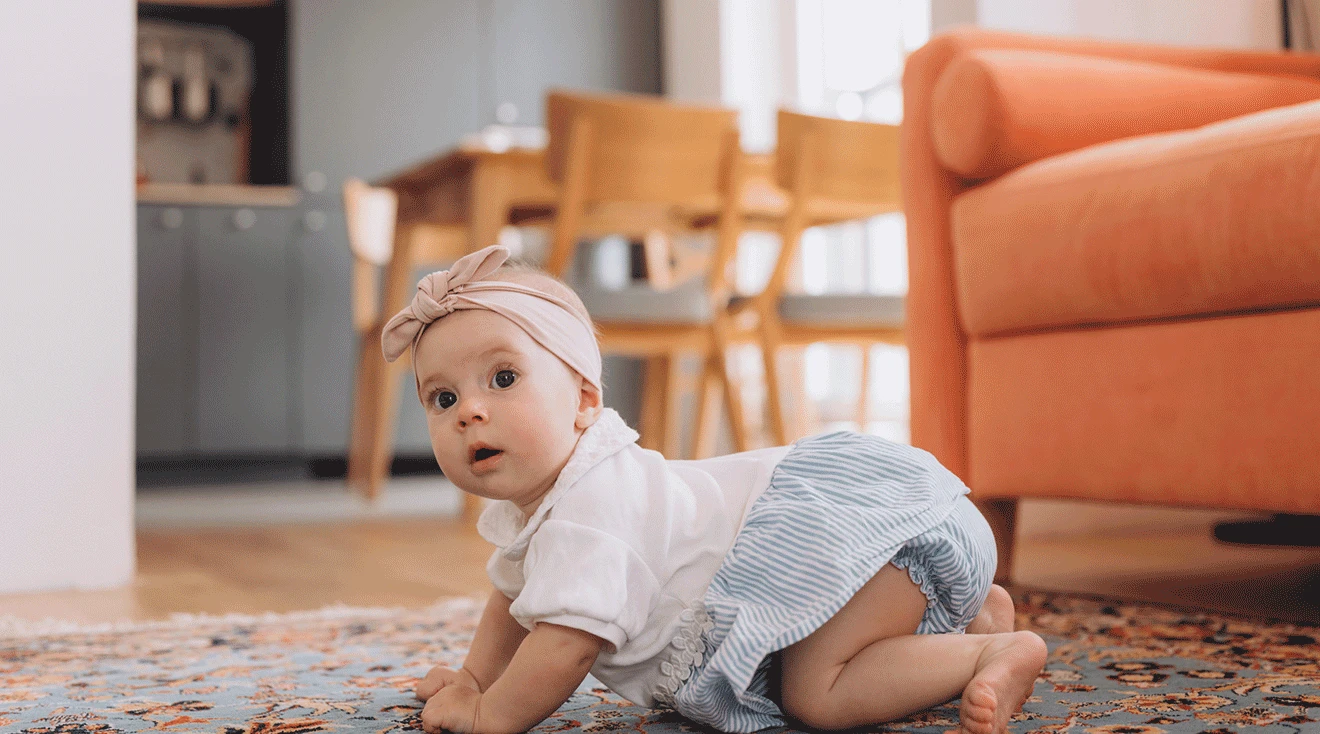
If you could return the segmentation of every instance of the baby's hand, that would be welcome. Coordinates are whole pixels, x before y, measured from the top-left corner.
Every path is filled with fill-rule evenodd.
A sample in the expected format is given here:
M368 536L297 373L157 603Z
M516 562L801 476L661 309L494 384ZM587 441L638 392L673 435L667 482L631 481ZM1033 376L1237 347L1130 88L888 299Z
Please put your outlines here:
M428 700L421 714L421 719L424 731L428 734L439 734L442 730L459 734L474 734L477 723L477 713L482 694L474 689L461 685L448 685L439 691Z
M418 682L415 691L416 699L426 701L430 699L439 691L447 687L456 686L469 688L474 691L480 691L480 687L474 677L464 668L457 671L440 666L436 666L427 673L425 678Z

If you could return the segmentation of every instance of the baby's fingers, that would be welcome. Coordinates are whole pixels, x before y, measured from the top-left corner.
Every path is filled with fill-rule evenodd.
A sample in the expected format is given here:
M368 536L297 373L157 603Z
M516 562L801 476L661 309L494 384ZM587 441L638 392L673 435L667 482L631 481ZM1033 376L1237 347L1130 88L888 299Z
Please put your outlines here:
M427 701L440 690L449 685L457 683L459 679L458 674L452 670L438 666L427 673L424 679L418 682L415 691L415 695L418 700Z

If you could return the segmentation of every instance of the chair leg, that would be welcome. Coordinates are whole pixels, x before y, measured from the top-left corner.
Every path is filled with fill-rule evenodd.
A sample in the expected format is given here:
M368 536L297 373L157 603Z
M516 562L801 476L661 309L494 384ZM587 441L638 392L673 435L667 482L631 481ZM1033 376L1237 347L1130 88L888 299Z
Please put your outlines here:
M680 458L682 449L681 416L682 399L685 393L684 363L683 354L675 353L667 356L664 406L662 419L663 427L663 441L661 451L666 458L675 459Z
M1005 584L1011 582L1013 566L1013 555L1015 544L1015 532L1017 516L1018 500L1014 498L997 498L977 501L977 506L985 517L995 536L998 558L998 563L994 579L996 583Z
M782 446L788 443L784 412L782 402L781 383L778 365L778 357L782 340L778 327L778 323L772 315L763 313L760 320L761 351L764 368L764 375L766 395L766 410L771 431L771 437L775 445Z
M871 344L861 344L861 371L858 402L856 408L856 420L858 424L858 431L865 433L868 429L870 374Z
M717 377L723 388L725 408L730 426L735 452L744 452L750 449L746 426L746 418L738 382L731 367L728 354L730 346L727 334L728 324L718 318L713 328L712 345L717 373Z
M659 451L663 451L665 443L665 425L669 368L670 358L666 355L650 356L644 360L643 369L641 412L639 421L640 437L638 444L643 448Z
M365 387L370 383L367 373L369 368L362 356L368 337L360 336L359 357L357 367L354 373L353 401L350 425L346 480L348 487L365 495L364 477L369 453L366 447L369 445L368 427L375 424L371 414L375 404Z
M720 366L713 354L706 354L704 358L697 394L697 409L694 423L695 427L690 455L692 459L708 458L714 454L719 412L716 403L719 398L718 393L721 389Z
M409 362L401 359L389 364L382 364L374 383L376 391L377 409L373 411L367 447L368 462L364 485L368 499L374 499L379 496L388 478L393 456L393 436L397 415L401 377L408 370Z
M375 347L379 342L379 328L365 330L360 337L358 364L355 374L347 472L347 484L368 499L374 499L379 489L379 483L370 481L372 457L378 440L375 434L378 419L377 415L383 404L383 387L384 375L387 365Z
M788 436L794 439L805 436L820 430L819 411L814 401L810 400L807 392L805 366L807 346L788 351L792 367L790 371L780 370L781 384L787 385L790 392L795 395L798 402L785 415L785 425ZM781 349L781 356L785 352Z

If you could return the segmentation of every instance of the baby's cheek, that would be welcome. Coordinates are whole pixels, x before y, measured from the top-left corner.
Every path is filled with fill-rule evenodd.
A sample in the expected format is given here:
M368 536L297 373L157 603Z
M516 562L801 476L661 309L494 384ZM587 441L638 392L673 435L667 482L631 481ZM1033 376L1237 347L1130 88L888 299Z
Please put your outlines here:
M433 453L440 467L446 474L450 474L450 468L456 464L457 458L454 447L450 446L448 441L442 440L436 435L436 431L428 424L428 432L430 437Z

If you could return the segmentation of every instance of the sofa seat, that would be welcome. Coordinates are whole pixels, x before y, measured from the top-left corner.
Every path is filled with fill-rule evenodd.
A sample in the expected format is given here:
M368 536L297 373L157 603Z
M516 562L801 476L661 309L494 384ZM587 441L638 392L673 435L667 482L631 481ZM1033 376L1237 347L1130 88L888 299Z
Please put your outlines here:
M1320 304L1320 104L1319 100L1256 113L1186 131L1152 134L1097 145L1032 163L955 197L951 212L951 232L958 313L966 333L974 338L1059 328L1284 309Z

